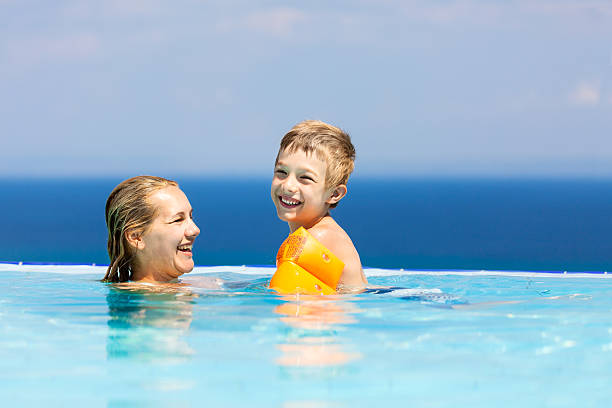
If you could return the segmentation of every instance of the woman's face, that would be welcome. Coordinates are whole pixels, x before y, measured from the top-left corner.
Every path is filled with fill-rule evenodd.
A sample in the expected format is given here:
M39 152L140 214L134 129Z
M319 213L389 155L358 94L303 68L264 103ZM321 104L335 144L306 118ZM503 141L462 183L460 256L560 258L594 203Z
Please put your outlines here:
M170 186L154 192L149 198L149 204L157 208L157 215L147 229L140 237L135 256L135 280L143 280L168 281L176 278L183 274L191 271L195 265L192 256L192 247L195 239L200 232L192 217L192 208L185 194L178 187Z

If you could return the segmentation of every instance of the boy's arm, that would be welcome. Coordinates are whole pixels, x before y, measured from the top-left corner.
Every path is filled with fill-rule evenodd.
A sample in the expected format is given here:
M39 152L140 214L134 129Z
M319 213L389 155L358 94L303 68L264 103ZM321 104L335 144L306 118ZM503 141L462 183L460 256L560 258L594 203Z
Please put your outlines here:
M359 255L348 235L342 230L337 231L327 228L310 231L312 235L335 255L345 264L341 278L338 285L347 288L362 288L367 285L367 281L363 272L360 260Z

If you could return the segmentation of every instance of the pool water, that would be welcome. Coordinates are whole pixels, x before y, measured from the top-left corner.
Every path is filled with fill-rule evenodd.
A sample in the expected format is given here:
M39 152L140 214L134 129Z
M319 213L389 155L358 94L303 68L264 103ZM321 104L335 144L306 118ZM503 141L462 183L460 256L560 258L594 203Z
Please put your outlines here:
M250 267L197 268L185 281L209 275L226 281L222 289L187 287L159 290L148 288L120 288L99 282L105 268L92 266L32 266L4 264L0 266L0 399L14 406L161 407L330 407L417 406L438 407L455 406L540 407L609 406L612 395L612 291L608 274L565 274L366 270L371 284L405 289L328 297L278 296L265 289L273 269Z

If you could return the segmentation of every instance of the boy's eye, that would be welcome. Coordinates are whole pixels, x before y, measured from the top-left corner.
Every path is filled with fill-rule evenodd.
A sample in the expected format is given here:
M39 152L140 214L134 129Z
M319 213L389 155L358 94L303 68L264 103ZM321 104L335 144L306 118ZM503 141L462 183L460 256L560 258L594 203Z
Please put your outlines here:
M301 176L302 179L314 182L314 179L312 177L308 176Z
M280 175L285 175L288 173L284 170L280 169L276 169L275 172L275 174Z

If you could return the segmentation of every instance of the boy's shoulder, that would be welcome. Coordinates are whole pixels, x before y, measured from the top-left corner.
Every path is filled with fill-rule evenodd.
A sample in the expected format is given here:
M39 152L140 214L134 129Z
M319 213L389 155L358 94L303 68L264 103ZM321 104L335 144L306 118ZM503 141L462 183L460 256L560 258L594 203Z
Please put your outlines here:
M308 230L314 238L320 242L333 253L337 256L346 264L357 261L359 263L359 256L349 235L335 222L331 216L327 216Z
M347 233L334 221L332 217L328 215L316 224L310 228L308 230L314 238L321 242L333 252L332 248L328 247L327 242L333 243L337 243L339 241L348 241L352 243Z
M345 266L339 285L350 287L361 287L368 282L363 274L359 255L352 241L348 235L330 216L326 217L308 230L315 239L316 239L341 260Z

